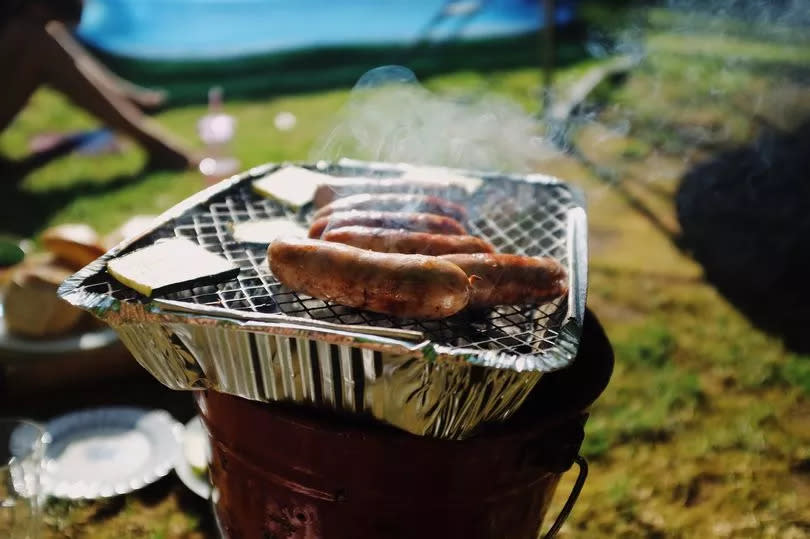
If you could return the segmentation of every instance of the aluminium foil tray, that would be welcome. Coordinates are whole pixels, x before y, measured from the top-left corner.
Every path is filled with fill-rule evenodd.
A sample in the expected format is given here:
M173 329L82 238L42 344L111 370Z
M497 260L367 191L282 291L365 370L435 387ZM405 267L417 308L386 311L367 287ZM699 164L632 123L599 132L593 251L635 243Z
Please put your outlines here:
M313 210L293 211L253 193L250 183L282 165L267 164L231 178L194 195L162 214L146 232L117 246L66 281L58 293L70 303L90 311L113 327L139 363L164 385L177 390L211 389L259 401L286 401L371 416L415 434L454 439L466 438L485 422L504 420L518 408L543 374L568 366L576 356L584 314L587 273L587 226L582 193L560 180L540 174L518 175L451 170L445 172L483 178L482 186L470 196L453 187L440 194L468 207L470 233L489 240L499 252L555 257L569 271L569 294L543 305L502 306L483 312L463 312L443 320L405 320L326 302L287 290L274 278L266 263L266 246L238 243L230 234L231 224L258 218L285 217L306 224ZM239 276L215 285L197 286L148 299L118 282L105 272L108 260L168 237L185 237L239 265ZM410 165L343 160L299 165L334 176L384 178L400 176Z

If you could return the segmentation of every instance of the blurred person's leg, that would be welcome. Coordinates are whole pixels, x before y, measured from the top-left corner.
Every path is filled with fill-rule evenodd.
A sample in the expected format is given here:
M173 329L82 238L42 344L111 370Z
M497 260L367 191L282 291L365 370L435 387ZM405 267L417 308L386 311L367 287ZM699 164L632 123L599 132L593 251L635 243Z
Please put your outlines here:
M80 66L84 74L99 86L110 92L114 92L131 101L140 108L146 110L156 109L164 103L166 98L165 92L143 88L117 76L98 61L77 41L66 26L59 24L54 24L48 28L48 32L54 37L64 50L73 57L76 64Z
M42 82L35 51L28 46L24 29L22 31L13 24L7 23L0 30L0 80L4 81L2 96L0 100L0 132L4 131L24 106L30 97Z
M48 84L65 94L69 99L95 116L108 126L129 135L149 153L151 165L158 167L184 168L195 163L192 152L140 112L135 106L120 93L112 91L94 77L90 62L74 57L64 39L68 31L62 23L51 22L44 26L18 19L4 26L0 35L0 71L7 82L5 89L6 97L0 101L0 130L5 129L40 85Z

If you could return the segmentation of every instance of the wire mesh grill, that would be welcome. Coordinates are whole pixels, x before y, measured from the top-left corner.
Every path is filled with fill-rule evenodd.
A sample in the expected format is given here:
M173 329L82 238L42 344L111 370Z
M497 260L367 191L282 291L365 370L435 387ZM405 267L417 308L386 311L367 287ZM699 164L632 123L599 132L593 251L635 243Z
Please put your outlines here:
M554 344L566 311L564 297L543 305L503 306L483 311L461 313L447 319L430 321L401 319L382 314L350 308L297 293L283 287L269 270L266 259L266 246L241 243L232 237L231 228L234 224L257 219L285 217L305 225L310 222L312 211L293 212L277 202L257 196L251 189L251 178L247 178L202 204L197 205L130 246L127 252L169 237L183 237L196 242L210 251L221 255L240 267L240 275L226 282L168 293L159 297L184 303L214 306L243 312L282 313L291 317L302 317L349 326L375 326L419 331L436 344L456 348L496 351L515 354L536 354ZM570 270L567 245L567 211L578 204L570 189L562 183L531 183L495 176L484 176L484 185L472 196L457 188L438 188L430 192L467 206L470 217L466 225L471 234L487 239L499 252L554 257ZM85 292L114 296L117 300L144 302L148 299L117 282L104 272L99 272L85 280L81 287ZM333 165L324 171L337 176L393 177L393 173ZM347 187L339 191L340 195L355 194L358 188Z

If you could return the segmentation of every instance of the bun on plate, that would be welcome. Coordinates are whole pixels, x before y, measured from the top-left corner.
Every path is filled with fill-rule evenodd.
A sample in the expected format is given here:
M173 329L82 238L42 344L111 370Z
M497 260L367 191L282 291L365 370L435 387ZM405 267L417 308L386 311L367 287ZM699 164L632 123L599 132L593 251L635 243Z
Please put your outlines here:
M65 224L46 229L41 236L41 240L45 248L59 258L71 269L77 270L82 268L103 254L105 250L97 233L89 226L85 224Z
M4 318L9 332L20 336L31 337L43 337L56 336L68 332L82 321L84 312L66 302L57 296L57 290L62 281L72 274L72 270L52 263L34 266L22 266L14 270L3 299Z

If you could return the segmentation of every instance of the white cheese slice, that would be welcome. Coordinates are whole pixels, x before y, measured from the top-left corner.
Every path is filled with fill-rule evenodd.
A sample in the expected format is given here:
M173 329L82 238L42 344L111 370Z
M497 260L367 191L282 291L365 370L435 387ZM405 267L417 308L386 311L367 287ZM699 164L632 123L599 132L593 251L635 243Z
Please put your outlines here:
M239 268L224 258L210 252L188 239L175 238L165 240L114 259L108 262L107 270L116 280L144 295L149 296L162 289L227 279L237 274Z
M262 196L276 200L297 210L312 200L318 186L330 182L333 178L329 175L294 166L288 166L282 168L254 181L252 185L255 192Z
M261 219L231 224L231 232L233 236L237 241L245 243L268 244L272 242L276 237L283 236L307 237L307 231L304 227L286 218L271 218L269 219Z

